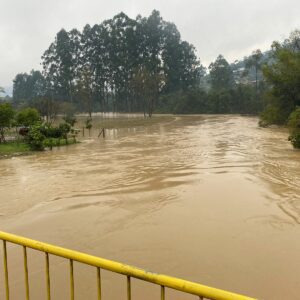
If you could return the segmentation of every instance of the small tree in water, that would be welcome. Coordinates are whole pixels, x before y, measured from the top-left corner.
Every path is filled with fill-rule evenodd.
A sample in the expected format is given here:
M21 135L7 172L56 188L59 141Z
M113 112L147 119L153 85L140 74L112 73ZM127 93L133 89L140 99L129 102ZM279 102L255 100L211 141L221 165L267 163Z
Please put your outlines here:
M61 136L65 139L67 145L68 143L68 135L71 130L71 125L65 122L66 123L61 123L59 126L59 128L61 132Z
M74 126L77 121L76 117L73 115L67 115L63 118L64 120L64 121L70 125L71 127L75 127Z
M90 136L90 132L92 127L92 120L93 119L89 118L85 121L85 126L87 130L88 128L89 132L89 136Z
M131 81L131 88L134 90L136 98L141 99L145 118L147 113L149 117L152 117L153 112L156 101L157 102L160 90L161 90L165 83L164 81L164 77L162 74L153 72L152 73L146 68L142 66L138 69L136 71Z

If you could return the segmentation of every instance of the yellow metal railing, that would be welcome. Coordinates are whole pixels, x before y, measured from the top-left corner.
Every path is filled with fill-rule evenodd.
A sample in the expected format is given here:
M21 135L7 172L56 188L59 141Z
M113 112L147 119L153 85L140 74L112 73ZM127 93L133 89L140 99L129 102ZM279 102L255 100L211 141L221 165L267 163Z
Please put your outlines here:
M70 296L72 300L75 298L74 289L74 272L73 263L75 261L95 267L97 271L97 286L98 300L101 300L101 269L125 275L127 276L127 300L131 300L131 278L135 278L159 285L161 288L161 300L165 300L165 288L171 288L189 294L196 295L200 299L233 300L253 300L254 298L244 296L192 282L164 275L152 273L138 268L113 261L56 246L0 231L0 238L3 242L4 276L6 296L6 300L9 300L9 287L7 242L13 243L23 246L25 282L25 299L30 300L30 295L28 269L27 248L34 249L45 253L46 284L47 292L47 299L51 300L51 286L49 262L49 254L65 258L69 260L70 264Z

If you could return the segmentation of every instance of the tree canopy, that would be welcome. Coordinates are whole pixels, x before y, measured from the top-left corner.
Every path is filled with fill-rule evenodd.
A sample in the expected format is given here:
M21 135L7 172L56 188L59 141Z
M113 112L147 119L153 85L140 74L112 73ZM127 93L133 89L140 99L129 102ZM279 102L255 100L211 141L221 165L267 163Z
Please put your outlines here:
M141 70L146 74L148 79L143 83L151 85L147 88L153 90L151 103L156 102L159 95L180 90L184 90L198 85L204 73L204 69L195 53L195 48L187 42L182 40L179 31L174 24L163 20L158 11L154 10L149 17L138 16L134 19L129 18L126 14L121 13L106 21L92 26L87 24L82 31L75 29L67 32L64 28L58 32L55 39L42 56L43 76L37 71L32 71L30 75L24 74L18 74L14 82L14 99L20 99L37 98L41 93L49 98L73 103L90 112L92 106L96 106L103 111L111 110L126 111L133 111L152 110L149 105L145 108L145 101L136 96L140 93L133 82L138 78Z
M213 89L218 90L232 88L235 82L234 79L233 72L229 64L225 58L221 55L219 55L216 60L216 61L212 63L209 65L210 77L210 82Z
M272 124L284 124L286 123L291 112L296 109L297 106L300 106L300 32L296 31L291 34L289 39L287 39L281 44L277 42L273 43L273 62L264 66L263 71L265 77L271 88L267 96L266 101L267 106L261 118L267 123Z
M13 89L13 100L21 107L31 106L36 108L41 115L51 118L58 113L70 115L77 111L86 112L91 116L93 111L141 112L150 116L155 112L200 113L233 113L258 114L265 107L263 118L268 119L268 123L285 123L290 113L299 103L299 66L300 32L296 30L283 43L273 42L272 51L262 52L258 49L244 59L230 64L221 54L209 65L208 74L201 64L193 45L183 40L175 24L164 20L158 11L154 10L148 17L138 16L133 19L122 12L101 23L92 25L86 24L82 30L74 29L69 31L62 29L57 33L54 40L42 55L42 72L33 70L29 73L20 73L15 77Z

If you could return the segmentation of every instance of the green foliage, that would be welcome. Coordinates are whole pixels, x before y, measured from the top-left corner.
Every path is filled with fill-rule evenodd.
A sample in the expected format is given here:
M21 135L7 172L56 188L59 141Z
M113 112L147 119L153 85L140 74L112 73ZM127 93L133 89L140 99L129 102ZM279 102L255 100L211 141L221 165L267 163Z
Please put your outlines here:
M268 105L260 115L259 126L264 127L266 127L273 124L284 124L285 120L285 119L282 115L281 108L275 105Z
M283 46L279 44L275 44L274 59L276 61L272 64L264 67L263 70L264 75L272 87L270 93L266 99L268 104L266 109L262 116L262 122L266 122L270 124L282 124L286 123L290 114L296 107L300 105L300 51L294 51L288 47Z
M71 130L71 125L65 122L56 127L54 127L48 123L42 124L38 124L31 127L30 128L28 135L26 140L30 146L31 150L44 150L45 147L52 149L52 147L62 145L61 139L65 139L65 144L68 144L68 134Z
M57 140L53 138L45 138L45 141L44 139L43 144L45 148L49 148L51 149L54 147L52 146L57 146L56 140L57 142Z
M217 60L209 65L209 69L210 73L209 72L211 87L212 85L212 89L218 90L223 89L228 89L233 87L234 85L234 79L233 72L230 66L226 60L222 55L218 55Z
M15 112L10 104L6 103L2 103L1 105L0 103L0 143L5 141L5 135L4 137L5 130L9 128L11 125L12 124L15 113Z
M200 88L194 89L190 89L186 91L182 91L162 96L159 100L158 107L156 111L162 113L166 113L170 112L174 113L183 114L202 113L200 114L209 113L215 114L220 113L232 113L257 114L261 108L261 103L256 100L254 87L242 85L238 85L234 87L236 88L217 90L212 89L207 92Z
M143 109L144 115L148 114L149 117L151 117L153 112L154 106L158 99L159 93L162 87L160 83L163 79L161 74L152 73L147 69L142 67L137 69L133 76L131 83L131 87L133 90L137 99L142 99Z
M60 124L59 125L59 130L61 131L62 135L63 138L67 140L67 136L70 131L71 131L71 127L70 124L69 124L65 122Z
M290 140L294 148L296 148L300 149L300 131L295 131L291 133L288 139L289 139L289 142Z
M86 118L85 125L86 129L90 130L92 127L92 119L88 118L87 120Z
M40 130L43 135L47 138L63 138L63 134L62 130L58 127L54 127L49 123L44 123L44 124L40 126Z
M78 109L88 112L90 116L96 105L103 111L110 109L121 111L140 111L144 109L143 99L136 97L136 91L131 88L131 81L138 68L146 69L152 82L152 99L148 108L154 106L159 94L167 93L196 86L199 82L204 70L195 53L195 49L191 44L181 40L180 33L174 24L163 20L159 12L154 10L149 17L144 18L139 16L135 19L131 19L126 14L121 13L102 23L92 26L86 25L81 33L75 29L68 32L63 29L57 33L55 40L44 53L42 58L47 90L47 95L57 99L75 103Z
M16 117L16 121L19 126L23 126L28 127L40 122L40 116L37 110L33 108L26 108L17 113Z
M115 111L142 112L151 116L153 111L184 113L245 113L258 114L262 108L261 98L267 83L263 78L262 72L272 90L265 99L265 110L261 116L261 124L284 124L290 114L300 102L300 76L299 72L300 32L296 31L281 44L277 42L273 44L273 52L269 51L263 53L259 50L253 51L251 55L243 60L230 65L221 54L209 67L209 74L205 77L206 71L197 57L194 46L183 40L175 24L165 21L155 9L148 17L137 16L134 20L125 14L121 13L99 24L85 26L82 32L75 29L70 31L60 30L42 57L43 73L33 71L29 74L18 74L14 81L14 99L18 105L34 105L43 116L51 119L59 113L71 116L77 111L88 112L90 117L93 111ZM73 121L66 118L66 122L73 126ZM242 76L246 69L247 78Z
M69 123L65 122L61 123L60 123L58 127L52 126L52 124L48 123L44 123L41 127L41 131L46 138L52 138L57 139L62 138L66 139L68 134L71 130L71 126Z
M68 115L63 118L65 122L71 126L72 127L74 126L77 121L76 117L73 115Z
M31 150L37 151L41 151L44 150L44 141L46 137L45 136L41 131L41 125L37 124L39 125L33 125L30 129L26 138Z
M45 116L48 120L54 119L57 115L59 113L64 113L64 110L61 108L64 106L64 102L61 102L54 100L50 97L44 96L46 97L42 97L36 98L28 102L29 103L24 106L28 105L34 108L38 111L41 116Z
M4 104L0 104L0 127L10 127L11 124L15 113L11 105L7 103L2 103Z
M296 148L300 148L300 108L299 106L296 110L291 113L288 122L288 126L290 129L290 134L289 139L294 147Z
M300 107L297 107L299 108L295 108L297 109L291 113L288 120L288 127L292 129L296 129L300 130Z
M203 90L199 89L195 90L190 90L187 92L182 92L180 98L179 98L174 106L174 113L179 114L187 114L200 113L204 113L207 108L206 103L207 105L207 95Z
M40 71L31 70L30 74L24 73L17 74L13 82L13 99L18 102L23 101L28 101L43 96L46 92L46 84L45 79L41 73Z
M0 144L0 157L3 156L12 155L28 152L30 149L28 144L23 142L17 142L13 141L15 142L9 142Z

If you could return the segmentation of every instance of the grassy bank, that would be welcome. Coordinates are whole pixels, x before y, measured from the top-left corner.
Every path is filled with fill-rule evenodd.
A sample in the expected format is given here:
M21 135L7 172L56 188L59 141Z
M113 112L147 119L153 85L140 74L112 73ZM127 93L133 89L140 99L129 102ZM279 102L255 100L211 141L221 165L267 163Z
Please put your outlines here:
M30 151L30 149L29 145L24 142L14 142L16 141L12 142L0 143L0 158L3 157L18 155L31 152Z
M14 141L10 141L5 143L0 143L0 159L3 158L22 155L24 154L28 154L32 152L37 152L31 150L29 145L23 141L18 142ZM67 144L65 139L53 139L53 147L56 147L70 145L77 143L77 141L72 138L69 138ZM44 145L47 147L48 149L48 145Z

